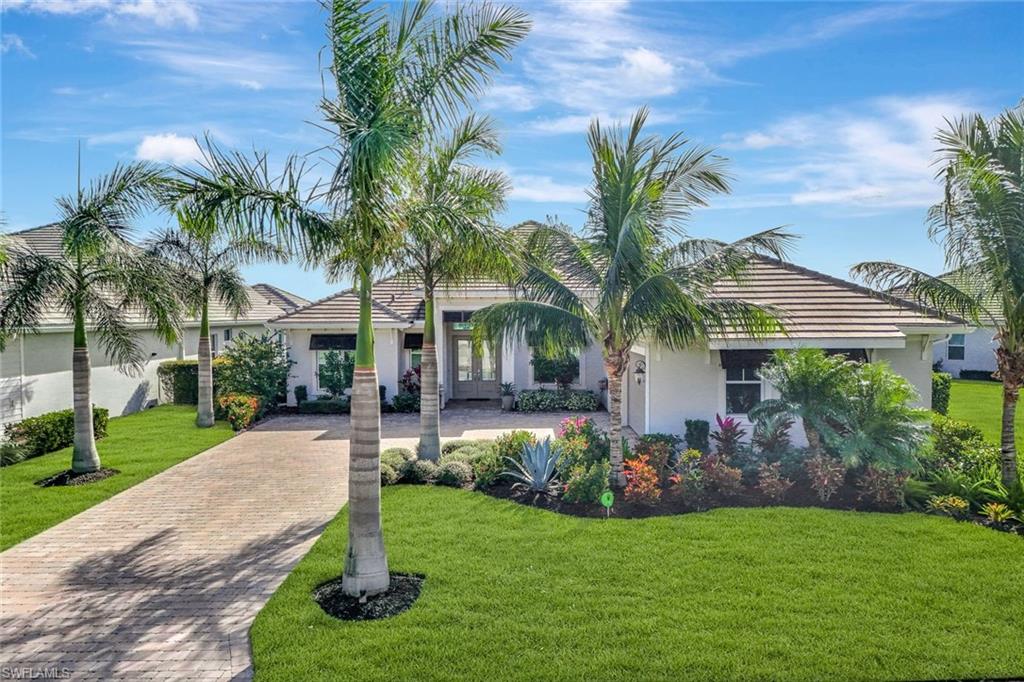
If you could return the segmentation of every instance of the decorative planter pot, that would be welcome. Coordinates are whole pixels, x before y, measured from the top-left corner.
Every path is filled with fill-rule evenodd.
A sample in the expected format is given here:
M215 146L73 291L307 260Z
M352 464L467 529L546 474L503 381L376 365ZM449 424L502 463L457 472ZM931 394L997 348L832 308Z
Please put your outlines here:
M512 411L514 404L514 395L503 395L501 397L502 411Z

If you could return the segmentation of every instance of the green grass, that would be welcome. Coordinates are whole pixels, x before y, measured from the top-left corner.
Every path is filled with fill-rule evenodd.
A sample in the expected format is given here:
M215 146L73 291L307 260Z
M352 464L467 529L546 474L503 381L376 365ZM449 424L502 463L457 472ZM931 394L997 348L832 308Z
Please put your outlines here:
M426 574L423 592L411 611L377 622L340 622L325 615L309 596L315 585L340 575L346 542L346 510L339 515L259 614L251 633L257 680L337 679L356 680L725 680L729 679L866 680L1004 677L1024 675L1024 609L1024 539L984 528L920 514L891 515L794 508L732 509L640 520L579 519L528 508L475 493L444 488L397 486L383 490L384 524L392 570Z
M1002 387L1000 383L985 381L965 380L955 379L952 383L948 417L969 422L981 429L987 440L998 445L1000 441L1002 405ZM1024 450L1024 413L1019 404L1015 417L1016 441L1018 451Z
M108 436L96 442L103 466L118 469L121 473L104 480L80 486L40 488L34 482L70 468L71 447L8 467L0 468L0 550L5 549L66 519L186 459L230 438L233 433L225 422L208 429L199 429L194 425L195 407L167 405L109 421Z

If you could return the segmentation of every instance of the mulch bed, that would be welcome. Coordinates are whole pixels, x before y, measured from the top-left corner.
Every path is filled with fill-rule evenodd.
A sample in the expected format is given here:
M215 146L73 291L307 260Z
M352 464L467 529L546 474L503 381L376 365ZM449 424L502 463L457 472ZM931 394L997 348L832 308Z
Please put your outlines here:
M74 486L83 485L103 480L119 473L119 470L110 468L102 468L94 472L86 473L76 473L71 470L67 470L35 482L35 485L42 487L69 486Z
M395 616L409 609L418 598L425 579L424 575L397 573L392 572L390 576L390 588L385 592L362 599L344 594L342 590L342 578L337 578L320 585L313 590L313 598L327 614L338 619L359 621L380 619Z

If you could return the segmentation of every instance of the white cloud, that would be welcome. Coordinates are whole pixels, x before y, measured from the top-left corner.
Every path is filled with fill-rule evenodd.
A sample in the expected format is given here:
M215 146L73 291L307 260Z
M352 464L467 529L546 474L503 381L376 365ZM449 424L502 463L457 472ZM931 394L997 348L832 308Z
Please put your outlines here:
M202 158L200 148L194 139L171 133L165 134L146 135L136 149L135 156L138 160L170 163L182 165L195 161Z
M510 199L535 202L576 203L586 202L587 198L584 184L561 183L548 176L524 174L511 174L512 189L509 195Z
M489 110L510 111L520 112L531 110L537 106L537 97L530 89L523 85L517 84L498 84L491 87L480 103L481 108Z
M194 3L189 0L3 0L3 10L17 10L60 15L70 15L92 13L102 13L106 19L129 18L140 19L162 27L167 27L182 24L190 28L196 28L199 24L199 16Z
M37 56L26 46L22 38L16 34L10 33L4 33L0 42L0 53L6 54L12 51L19 53L34 60Z
M800 205L823 204L878 208L889 207L921 207L933 204L941 197L941 186L935 178L934 155L936 130L944 125L944 120L978 109L977 105L960 95L935 95L920 97L887 97L847 106L840 110L830 110L788 118L756 131L725 136L727 146L757 150L774 149L772 160L769 165L745 176L789 194L791 203Z
M74 96L81 95L82 91L78 88L70 86L63 86L52 89L53 94L60 96Z

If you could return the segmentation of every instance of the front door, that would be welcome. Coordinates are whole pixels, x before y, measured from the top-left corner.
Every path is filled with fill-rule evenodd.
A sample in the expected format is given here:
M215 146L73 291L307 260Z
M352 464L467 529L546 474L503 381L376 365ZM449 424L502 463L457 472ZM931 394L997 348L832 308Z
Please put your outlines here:
M497 399L499 395L498 384L499 371L497 355L489 343L482 344L480 356L474 353L472 341L469 335L457 335L452 337L454 378L453 395L454 399Z

